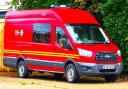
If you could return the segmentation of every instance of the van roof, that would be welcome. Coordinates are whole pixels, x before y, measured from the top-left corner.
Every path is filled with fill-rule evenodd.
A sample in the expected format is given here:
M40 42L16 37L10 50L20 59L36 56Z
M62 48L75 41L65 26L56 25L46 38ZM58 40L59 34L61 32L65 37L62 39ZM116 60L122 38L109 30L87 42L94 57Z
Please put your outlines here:
M13 19L28 18L55 18L55 19L63 21L65 23L81 23L94 24L98 24L98 22L96 20L89 12L81 10L69 8L50 8L52 9L48 9L32 10L27 10L11 11L7 13L6 19Z

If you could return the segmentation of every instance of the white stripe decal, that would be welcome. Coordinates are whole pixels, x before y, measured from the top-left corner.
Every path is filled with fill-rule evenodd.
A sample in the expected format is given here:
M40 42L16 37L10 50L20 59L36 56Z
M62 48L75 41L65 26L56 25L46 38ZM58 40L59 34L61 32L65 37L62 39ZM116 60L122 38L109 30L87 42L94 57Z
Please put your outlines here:
M16 59L17 57L5 56L3 57L5 58L9 58Z

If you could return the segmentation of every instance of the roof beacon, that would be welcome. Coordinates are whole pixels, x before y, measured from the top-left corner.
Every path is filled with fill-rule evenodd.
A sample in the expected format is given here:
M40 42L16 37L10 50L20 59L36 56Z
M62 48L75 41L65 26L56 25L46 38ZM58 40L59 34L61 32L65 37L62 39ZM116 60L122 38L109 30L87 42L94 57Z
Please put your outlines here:
M66 5L65 5L53 4L52 3L51 8L53 8L64 7L70 7Z

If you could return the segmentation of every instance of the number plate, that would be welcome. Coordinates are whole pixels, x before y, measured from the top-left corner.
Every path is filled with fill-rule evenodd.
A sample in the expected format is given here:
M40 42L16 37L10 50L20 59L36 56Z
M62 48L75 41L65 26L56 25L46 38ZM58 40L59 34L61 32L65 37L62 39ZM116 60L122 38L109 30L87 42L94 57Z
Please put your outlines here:
M113 65L105 65L104 64L103 69L114 69L116 67Z

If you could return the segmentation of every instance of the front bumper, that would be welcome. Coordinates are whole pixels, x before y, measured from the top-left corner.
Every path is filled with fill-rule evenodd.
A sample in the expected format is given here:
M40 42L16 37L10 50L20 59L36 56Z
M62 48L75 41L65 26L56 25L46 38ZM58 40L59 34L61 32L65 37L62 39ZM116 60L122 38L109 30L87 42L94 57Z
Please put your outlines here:
M122 62L120 63L115 64L111 64L110 65L114 65L114 69L103 69L103 66L105 65L109 65L109 64L102 64L88 63L78 62L77 64L77 68L79 75L83 76L86 75L103 75L114 74L118 75L122 72L123 68L123 66Z

